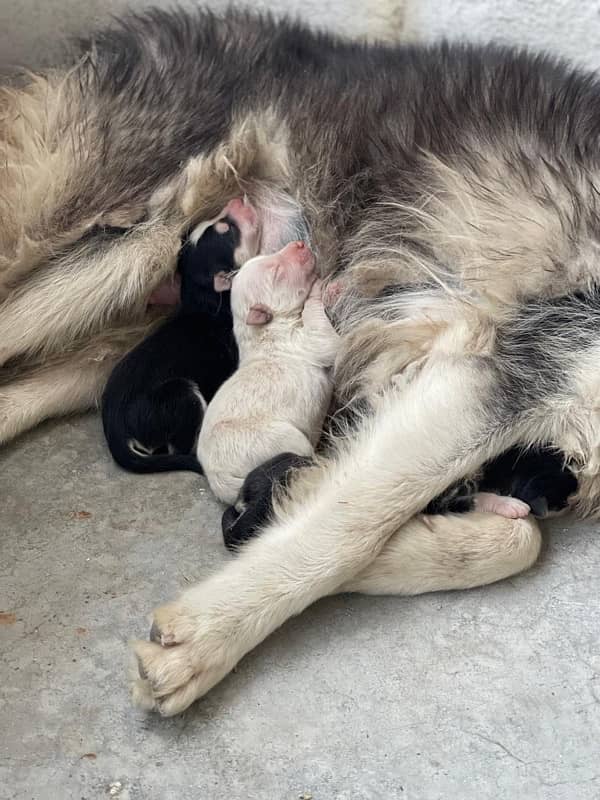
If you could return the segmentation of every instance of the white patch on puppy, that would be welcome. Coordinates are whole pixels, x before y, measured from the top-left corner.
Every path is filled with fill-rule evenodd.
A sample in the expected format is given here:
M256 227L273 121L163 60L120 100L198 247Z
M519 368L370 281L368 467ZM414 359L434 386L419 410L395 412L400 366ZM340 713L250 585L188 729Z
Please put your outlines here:
M197 224L190 233L188 238L192 245L196 246L208 228L214 225L217 233L226 233L229 227L226 217L233 221L237 226L240 232L240 243L234 253L234 260L236 264L241 265L259 251L260 229L258 222L258 215L245 196L244 198L235 198L229 202L216 218L205 220Z
M292 242L274 255L256 257L247 262L232 281L231 300L235 336L239 350L239 369L218 391L206 411L198 442L198 455L212 490L219 499L230 504L234 502L245 478L250 471L274 456L285 451L307 456L313 455L330 401L333 386L330 371L337 351L339 339L325 313L321 297L321 282L316 280L315 257L303 242Z

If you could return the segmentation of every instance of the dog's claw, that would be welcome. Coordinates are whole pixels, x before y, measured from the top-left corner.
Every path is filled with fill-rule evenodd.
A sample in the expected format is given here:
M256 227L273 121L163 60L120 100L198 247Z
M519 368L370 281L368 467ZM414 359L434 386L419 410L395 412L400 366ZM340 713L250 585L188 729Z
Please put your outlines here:
M149 640L158 644L164 647L169 647L173 646L177 643L173 634L165 634L156 621L154 621L149 632Z
M149 640L157 643L162 645L162 635L159 627L156 622L153 622L149 634ZM146 677L145 675L141 677Z
M143 666L141 659L138 656L137 661L139 677L146 681L148 677L148 675L146 671Z

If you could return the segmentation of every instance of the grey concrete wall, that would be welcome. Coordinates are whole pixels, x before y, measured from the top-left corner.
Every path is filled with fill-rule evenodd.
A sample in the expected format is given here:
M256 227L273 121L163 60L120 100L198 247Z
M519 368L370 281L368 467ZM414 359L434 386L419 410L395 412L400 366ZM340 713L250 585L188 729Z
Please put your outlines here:
M291 12L322 26L348 34L390 39L404 37L428 39L444 36L470 40L492 39L531 45L558 53L595 68L600 67L600 0L253 0L246 3L255 8ZM152 4L169 7L174 0L0 0L0 66L23 63L34 67L60 59L64 38L71 35L85 34L92 25L120 12L127 6L139 8ZM215 8L224 6L229 0L207 0ZM183 4L191 5L199 0L178 0Z
M567 57L576 62L596 69L600 68L600 0L407 0L406 17L406 33L417 38L435 39L443 35L453 39L488 40L493 39L505 42L528 45Z
M19 63L34 67L58 61L63 51L63 42L66 37L84 34L93 26L128 7L140 9L150 5L169 7L175 5L171 0L0 0L0 66L8 67ZM402 29L404 0L300 0L250 0L244 4L256 9L268 9L278 13L290 12L324 27L351 35L365 35L375 38L393 39L398 37ZM229 4L229 0L208 0L204 4L220 9ZM194 0L179 0L179 5L193 6L199 4Z

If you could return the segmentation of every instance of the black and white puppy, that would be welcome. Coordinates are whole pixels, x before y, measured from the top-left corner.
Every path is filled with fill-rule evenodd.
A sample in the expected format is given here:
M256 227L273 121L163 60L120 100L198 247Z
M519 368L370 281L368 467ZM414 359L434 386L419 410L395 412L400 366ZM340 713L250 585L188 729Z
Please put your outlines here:
M565 463L563 454L552 449L542 447L526 449L515 447L486 464L478 488L479 492L490 492L515 497L526 503L535 517L542 518L560 512L567 507L569 498L577 491L578 483L576 476Z
M235 504L227 508L222 517L222 530L225 546L230 550L235 550L247 540L257 535L270 518L273 508L273 492L279 487L285 487L293 471L310 465L313 460L309 457L286 452L272 458L250 472L246 477Z
M569 498L577 491L578 483L574 473L565 463L563 454L550 447L523 448L516 445L496 458L486 463L478 475L471 479L457 483L432 501L425 510L426 514L460 513L474 510L489 511L512 517L523 516L529 513L540 519L563 511L568 505Z
M431 502L425 510L425 514L463 513L477 508L477 499L483 493L519 500L526 504L534 516L542 518L565 509L570 496L576 492L578 484L575 475L564 463L562 455L551 449L542 447L525 450L515 447L487 463L479 480L462 482ZM285 488L294 470L309 466L313 460L291 453L282 453L253 470L246 478L235 504L226 509L222 518L222 529L225 546L230 550L235 550L247 540L257 535L269 520L273 509L273 493L279 488Z
M236 370L238 355L233 333L228 281L224 280L225 276L255 254L258 247L258 227L256 214L250 205L241 200L233 200L223 211L220 220L209 226L198 226L185 241L179 258L177 280L157 289L150 302L165 303L180 293L180 307L175 315L122 359L112 372L102 397L102 415L105 436L112 456L121 467L139 473L179 470L203 471L195 453L198 434L206 407L220 386Z

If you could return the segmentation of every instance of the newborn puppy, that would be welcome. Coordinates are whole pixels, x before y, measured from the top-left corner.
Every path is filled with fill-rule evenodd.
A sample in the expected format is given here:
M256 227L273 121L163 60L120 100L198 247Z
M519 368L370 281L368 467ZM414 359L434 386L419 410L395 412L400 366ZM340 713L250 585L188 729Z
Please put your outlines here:
M206 411L198 442L198 456L213 492L221 500L229 504L235 501L247 475L255 468L282 451L310 458L313 454L330 401L333 387L330 372L338 346L338 337L327 317L321 299L321 284L316 279L314 256L306 245L299 241L290 243L274 255L260 256L247 262L233 280L231 299L235 336L239 351L240 367L217 393Z
M311 458L290 453L281 453L252 470L246 478L234 505L227 508L222 517L222 530L225 546L230 550L234 550L250 538L258 534L269 519L273 508L273 494L277 487L286 487L293 470L308 466L313 462Z
M198 432L206 406L221 385L233 372L237 363L237 350L233 336L229 294L230 282L229 273L245 260L255 254L258 246L258 228L256 215L252 207L239 200L234 200L222 211L222 219L200 225L190 234L182 249L178 265L178 278L155 291L150 299L154 303L169 303L180 294L181 309L157 331L128 354L115 368L109 379L102 400L102 413L105 436L113 458L122 468L141 473L174 470L202 471L195 454Z
M578 483L576 476L565 464L561 453L546 447L533 448L525 450L515 447L485 465L483 475L479 483L479 492L493 492L504 496L509 495L526 503L535 517L542 518L560 512L567 507L569 498L577 491Z
M525 449L514 447L494 459L486 463L477 479L458 483L427 505L426 513L466 512L470 510L489 511L512 518L525 516L530 512L539 519L562 511L567 507L570 496L576 492L578 485L575 475L564 463L563 456L550 448L542 447Z
M524 507L526 516L530 511L534 516L542 518L565 509L569 498L577 489L577 479L570 469L564 466L562 455L547 448L538 448L525 451L515 447L485 465L481 480L461 482L430 503L423 512L429 515L466 512L472 510L485 510L505 516L521 516ZM294 471L311 464L313 460L290 453L282 453L256 468L246 478L235 503L223 512L222 529L225 546L230 550L235 550L246 541L259 533L271 516L273 508L273 493L280 487L286 487Z

